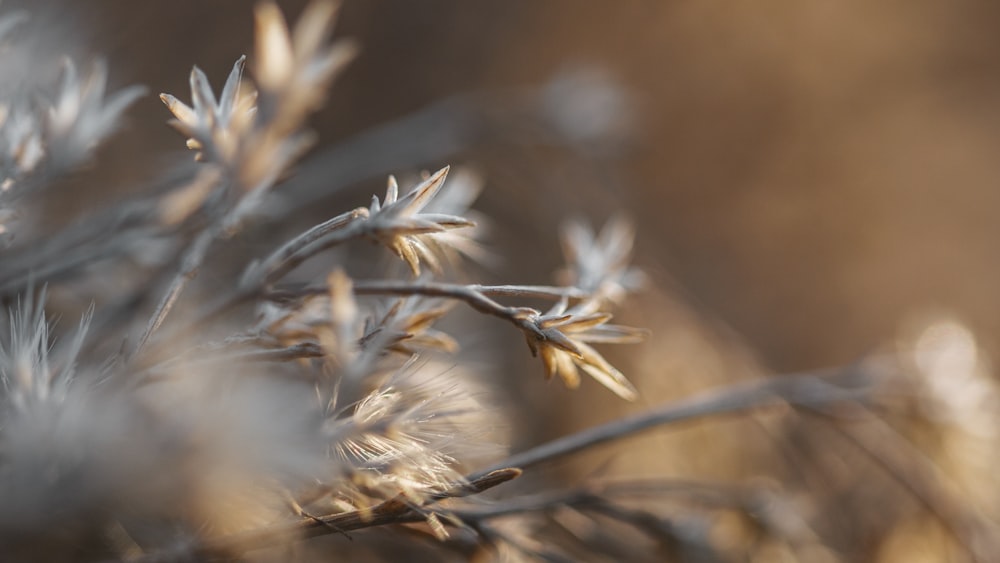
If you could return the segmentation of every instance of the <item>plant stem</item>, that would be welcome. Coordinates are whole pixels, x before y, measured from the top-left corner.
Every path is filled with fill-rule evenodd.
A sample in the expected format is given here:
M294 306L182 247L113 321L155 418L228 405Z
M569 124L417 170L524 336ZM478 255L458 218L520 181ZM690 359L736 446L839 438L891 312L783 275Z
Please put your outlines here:
M740 414L747 411L784 406L807 407L813 408L854 402L869 398L871 391L865 380L860 386L848 387L835 385L832 381L810 374L782 376L729 387L685 400L660 406L639 414L598 426L543 444L507 458L499 463L472 474L469 478L473 480L503 466L531 467L593 447L663 425L681 422L689 422L697 419L725 414ZM867 380L863 374L848 370L836 379L852 379L860 377Z

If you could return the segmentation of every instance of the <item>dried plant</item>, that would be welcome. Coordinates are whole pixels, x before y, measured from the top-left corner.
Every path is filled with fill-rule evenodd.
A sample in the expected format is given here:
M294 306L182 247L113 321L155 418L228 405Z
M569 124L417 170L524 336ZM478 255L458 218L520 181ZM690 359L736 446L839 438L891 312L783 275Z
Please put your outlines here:
M170 93L160 95L198 164L184 178L82 218L57 232L21 237L15 217L65 173L87 161L144 89L131 86L106 96L107 68L98 61L82 77L67 59L58 85L3 93L0 103L0 257L0 297L10 312L0 320L0 547L11 560L351 560L388 553L390 546L429 560L662 560L669 557L730 560L710 536L679 525L691 513L720 521L733 513L751 523L755 540L774 539L792 550L823 545L790 495L767 487L640 480L593 479L567 486L532 487L492 496L482 494L550 461L661 425L764 409L832 419L874 419L887 387L876 385L887 370L867 367L752 381L662 406L508 455L505 449L510 413L495 405L497 391L462 353L463 330L447 324L459 305L503 322L524 336L541 375L578 388L581 370L623 400L636 401L642 392L602 354L606 344L638 344L648 332L612 323L611 311L648 280L631 262L635 230L620 216L596 232L578 220L563 231L564 266L555 285L468 283L467 262L490 260L480 239L482 218L469 209L480 187L469 172L441 168L404 191L391 175L385 195L307 228L243 265L239 276L208 258L260 220L271 190L295 187L295 167L315 141L306 122L355 50L347 41L328 42L337 5L315 0L291 29L272 2L257 6L255 53L237 60L218 95L197 66L190 72L190 105ZM961 510L933 480L904 475L904 485L943 519L973 559L990 552L989 527L975 512ZM76 296L92 304L77 323L57 323L46 295L70 288L106 289ZM366 279L349 273L378 255L394 255L409 274ZM845 431L877 462L893 468L902 462L872 444L872 433ZM8 41L24 15L0 18L0 40ZM195 287L201 271L230 280L221 287ZM361 530L371 531L337 548L323 547L327 541ZM293 222L291 207L268 219Z

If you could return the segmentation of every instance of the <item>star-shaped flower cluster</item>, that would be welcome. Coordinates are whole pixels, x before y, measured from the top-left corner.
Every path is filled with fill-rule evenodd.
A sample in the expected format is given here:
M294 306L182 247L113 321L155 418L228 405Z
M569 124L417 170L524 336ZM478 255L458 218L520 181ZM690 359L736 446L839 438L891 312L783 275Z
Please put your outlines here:
M440 269L438 256L443 253L452 239L440 238L433 236L454 229L474 226L473 222L456 215L422 212L440 190L448 174L449 167L445 167L430 176L406 195L400 198L398 185L394 177L390 176L385 197L381 202L373 196L366 225L367 232L369 236L392 250L409 265L414 275L419 275L421 259L436 271Z
M256 10L256 28L255 59L252 65L253 82L244 81L245 56L237 60L220 95L216 98L204 73L196 66L191 73L192 106L188 106L171 94L162 94L161 98L176 118L171 122L187 139L188 148L197 151L196 158L223 166L247 190L257 190L274 182L312 142L311 134L301 128L305 117L318 107L335 75L353 57L354 47L348 42L326 43L336 10L333 1L312 2L291 31L279 9L272 3L261 3Z
M94 61L83 74L79 72L75 63L68 57L63 58L58 82L36 79L37 68L51 63L45 56L35 54L26 48L17 49L17 43L7 39L28 17L22 12L13 12L0 18L0 62L7 74L0 96L0 250L12 237L11 223L18 216L11 202L28 192L44 188L56 178L75 169L89 160L98 144L117 130L120 119L125 110L146 91L141 86L130 86L111 93L107 91L108 66L101 60Z
M519 317L529 328L524 331L528 345L534 355L541 356L547 379L558 375L569 388L579 387L581 370L621 397L630 401L638 398L638 392L626 377L589 344L606 343L612 344L640 342L646 335L645 331L624 326L608 324L613 315L597 310L598 302L592 299L567 309L567 301L563 300L543 314L527 309Z
M630 266L635 236L634 226L623 217L615 217L608 222L599 233L595 233L583 222L571 221L564 226L562 236L563 251L567 264L559 274L559 282L574 287L614 303L619 303L626 295L641 287L645 281L645 275L641 270Z

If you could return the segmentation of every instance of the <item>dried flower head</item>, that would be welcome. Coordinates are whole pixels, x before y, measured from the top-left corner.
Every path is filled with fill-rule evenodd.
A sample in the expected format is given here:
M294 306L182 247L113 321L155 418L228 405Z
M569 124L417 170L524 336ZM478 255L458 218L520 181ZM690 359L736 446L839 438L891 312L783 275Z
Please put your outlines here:
M106 97L107 67L103 61L97 61L92 64L89 72L83 77L79 75L72 60L64 59L62 82L55 101L49 110L45 136L51 157L73 163L81 162L88 157L99 142L115 131L120 117L125 110L147 91L142 86L129 86Z
M347 471L348 482L336 491L334 499L352 507L369 506L372 502L403 495L416 501L434 492L445 491L463 482L461 470L464 464L482 460L495 454L495 448L482 447L488 429L496 427L495 410L485 408L480 399L482 392L468 374L463 374L439 364L431 364L413 359L393 373L355 405L331 418L327 424L334 459L340 468Z
M0 107L0 150L3 160L2 172L3 178L0 188L9 194L14 192L18 182L27 175L35 171L44 158L44 129L37 116L18 101L14 100Z
M325 45L335 20L338 4L330 0L319 0L309 3L291 33L279 8L272 2L265 2L258 5L255 13L257 38L253 70L258 89L261 93L261 111L264 119L272 123L277 134L287 134L295 130L307 113L318 109L324 98L330 82L355 55L356 49L352 43L340 41L332 45Z
M436 254L443 244L448 244L448 240L436 238L430 235L454 229L473 226L472 222L462 217L441 213L428 213L422 212L440 190L450 169L445 167L435 173L414 188L405 196L400 199L398 185L394 177L390 177L385 198L380 202L377 197L373 197L366 226L369 236L391 249L410 266L414 276L419 275L421 259L433 269L439 269L439 261Z
M484 188L484 179L473 170L463 167L450 170L447 181L440 191L424 208L424 212L458 216L466 219L472 224L459 230L450 229L426 235L435 243L431 246L436 250L440 260L452 268L458 268L468 259L481 264L495 264L498 258L484 247L481 241L489 232L489 219L472 207Z
M96 146L116 130L122 114L144 91L143 87L132 86L107 94L107 66L100 60L93 62L81 78L72 59L62 56L61 76L51 76L42 69L54 66L59 59L46 49L22 46L29 40L25 35L9 42L11 32L27 19L25 12L12 12L0 17L0 66L7 78L0 88L0 251L12 242L14 233L13 224L18 215L13 206L15 200L32 192L39 192L59 176L72 171L90 159Z
M235 63L217 101L206 76L197 66L193 68L190 77L193 107L189 107L174 96L164 93L159 96L176 118L169 123L187 138L187 147L196 151L196 159L224 163L235 163L241 138L248 133L256 107L256 92L251 85L243 83L245 55Z
M563 300L544 314L531 310L524 310L519 317L532 328L525 331L528 345L534 355L541 355L547 378L558 375L569 388L576 388L580 383L579 370L581 369L600 383L621 397L630 401L638 398L638 392L622 373L603 358L589 343L633 343L641 341L645 335L644 331L622 326L607 324L613 315L597 311L595 301L584 302L567 310L567 300Z
M580 221L571 221L564 225L562 235L563 251L567 265L559 274L560 283L577 288L613 303L619 303L625 296L643 285L645 277L642 271L630 266L635 235L634 226L622 216L617 216L608 221L599 234L595 234L587 225Z
M454 353L458 351L459 346L457 341L446 333L433 328L433 324L448 313L452 304L417 298L401 298L386 304L366 321L362 343L376 341L387 350L409 356L420 352L431 351Z
M81 76L72 60L63 58L60 85L53 91L42 89L35 91L14 90L0 100L0 190L10 193L30 176L43 175L48 178L73 169L88 160L98 144L117 130L119 120L126 109L145 93L145 87L131 86L107 95L107 65L99 59L91 64L88 72ZM5 18L0 24L0 31L8 30L13 23Z
M31 294L16 308L11 310L6 323L0 322L0 378L3 384L3 408L15 411L26 411L48 402L60 402L66 395L75 374L77 357L85 338L90 320L89 312L83 317L74 336L67 345L57 350L60 354L53 358L49 332L49 323L44 314L45 290L36 298Z
M327 88L334 77L353 56L354 48L348 43L326 44L335 13L335 3L319 0L310 4L291 33L280 11L271 1L259 4L256 11L256 49L253 64L254 84L246 84L243 79L245 56L237 60L218 99L214 95L204 73L196 67L191 72L192 106L188 106L170 94L161 94L161 98L176 118L171 122L188 140L188 147L197 151L196 158L223 165L245 190L258 193L271 185L311 144L311 135L302 129L303 120L325 97Z

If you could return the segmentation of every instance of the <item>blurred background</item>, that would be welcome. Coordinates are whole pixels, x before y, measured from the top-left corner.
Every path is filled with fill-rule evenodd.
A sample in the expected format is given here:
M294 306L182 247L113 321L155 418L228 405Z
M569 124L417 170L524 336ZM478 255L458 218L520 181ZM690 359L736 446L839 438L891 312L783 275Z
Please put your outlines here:
M1000 278L996 255L1000 130L1000 8L981 2L765 2L626 2L611 8L598 3L560 2L346 1L337 32L360 43L361 55L339 81L329 103L316 122L322 145L334 145L458 95L479 98L486 110L470 128L481 128L420 165L429 169L443 162L476 164L489 181L483 204L504 226L514 219L549 242L556 236L552 217L585 214L597 223L618 208L637 219L643 265L669 277L693 307L732 328L770 368L787 371L848 362L895 335L903 317L928 307L952 309L984 336L1000 331L1000 310L994 297ZM50 17L84 36L81 43L110 58L113 82L146 84L153 92L185 93L187 73L194 62L220 82L236 57L252 45L252 1L141 3L102 0L55 6ZM106 154L135 164L133 174L147 173L147 162L177 148L176 134L162 125L167 113L152 95L131 112L131 127ZM556 127L564 120L563 139L532 130L508 107L537 92ZM419 136L436 140L451 122L441 121L413 131L409 143L419 147ZM556 259L556 245L545 243L523 267L543 267ZM304 2L280 2L292 19Z
M478 207L492 219L491 245L509 259L486 274L508 282L547 283L560 262L558 232L561 219L583 216L598 226L617 211L634 218L638 233L636 262L650 275L650 286L621 311L621 322L653 329L651 343L608 354L644 393L640 405L619 405L588 381L578 396L544 383L516 336L506 335L512 350L504 355L534 416L514 441L532 443L701 389L760 375L850 364L888 345L957 350L966 370L986 377L962 409L971 411L994 398L988 360L1000 334L1000 220L1000 33L1000 5L973 1L805 2L636 1L615 3L559 1L345 0L336 33L360 44L360 55L335 86L330 101L314 121L320 142L301 174L315 186L328 182L343 189L311 208L302 221L323 219L380 191L387 173L404 174L452 163L477 169L486 186ZM187 99L187 73L197 63L219 85L235 59L252 45L252 2L231 0L151 2L95 1L31 3L32 13L109 60L112 84L140 84ZM851 464L855 454L843 454L837 470L803 488L815 502L810 525L830 551L793 551L790 560L942 560L917 506L887 482L861 479L878 469ZM787 463L774 453L773 436L804 433L800 451L817 458L829 454L805 423L779 427L769 422L731 422L648 439L643 447L585 457L562 472L691 475L744 482L763 476L783 482ZM117 196L169 167L183 148L156 96L147 96L130 111L127 129L103 147L97 168L80 182L111 186L103 193L71 191L54 206L68 214ZM949 431L903 428L933 458L951 460L981 477L952 476L971 496L998 492L984 475L995 435L978 436L973 454L940 451ZM279 2L293 21L305 2Z

